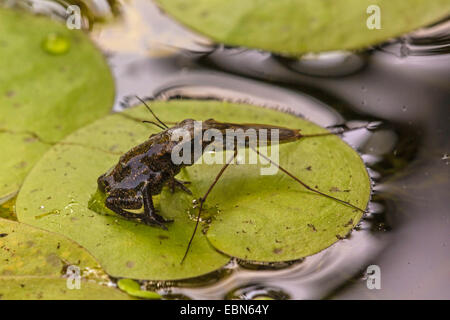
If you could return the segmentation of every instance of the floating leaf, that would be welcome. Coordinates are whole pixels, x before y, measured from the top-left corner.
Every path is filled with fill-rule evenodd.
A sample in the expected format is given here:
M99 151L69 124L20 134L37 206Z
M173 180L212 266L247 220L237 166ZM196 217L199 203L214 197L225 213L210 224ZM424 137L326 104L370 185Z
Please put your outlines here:
M90 273L96 271L100 277L103 273L97 261L82 247L70 240L60 235L39 229L20 223L3 219L0 219L0 262L0 277L11 276L59 276L64 275L68 266L73 265L79 267L81 272L89 271Z
M295 260L319 252L347 235L362 217L362 212L307 190L298 183L280 171L275 175L261 176L259 168L253 165L241 165L226 172L208 200L210 204L215 204L220 210L220 215L210 223L207 236L213 246L223 253L246 260L270 262ZM301 140L293 144L281 145L280 150L280 165L310 186L342 200L347 201L364 210L370 198L370 181L363 163L358 154L336 136L326 136ZM195 177L201 173L202 180L190 179L202 190L206 190L207 182L204 176L213 175L221 166L201 165L192 168L191 174ZM305 132L310 131L311 126L306 126L299 121L296 127L305 128Z
M437 0L433 1L423 0L307 0L226 0L156 0L165 11L184 24L204 34L217 42L229 45L256 48L289 55L298 55L304 53L337 50L351 50L365 48L445 18L450 12L450 0ZM366 9L376 4L380 9L381 29L369 29L366 23L375 12Z
M137 281L130 279L120 279L117 284L120 289L126 292L130 295L135 297L147 299L161 299L162 297L158 294L155 292L141 290L139 283Z
M15 212L15 198L12 198L7 201L1 204L0 205L0 218L2 218L10 220L17 221L17 218Z
M175 219L168 231L125 220L104 208L96 190L96 178L117 162L120 154L145 140L156 130L130 118L149 119L148 112L140 107L104 118L76 132L51 149L30 173L18 197L16 208L19 220L49 230L61 233L78 242L96 257L107 272L113 276L140 279L168 280L198 276L214 270L225 264L229 260L215 251L206 240L203 232L198 232L185 263L179 265L193 229L196 210L193 200L200 197L207 189L222 165L197 164L182 171L178 178L192 181L193 197L181 192L171 193L166 189L154 199L157 208L164 217ZM259 165L231 165L208 198L205 213L213 219L206 236L217 249L230 255L250 260L269 261L293 260L322 250L347 234L361 217L361 213L334 201L312 194L280 172L271 176L260 176ZM300 178L319 189L364 208L367 204L370 192L370 182L364 165L357 153L335 135L308 139L280 146L280 162ZM174 122L189 118L204 120L212 117L221 121L264 123L302 129L304 133L325 132L321 128L307 121L285 113L246 105L222 102L189 100L185 101L153 102L152 108L164 122ZM51 214L38 218L52 210L59 210L61 214Z
M35 277L31 276L19 277L11 277L5 278L0 276L0 299L9 300L124 300L131 299L130 296L116 289L111 288L94 283L82 281L80 285L80 289L69 289L67 286L67 279L48 277Z
M9 198L17 192L26 175L43 153L50 148L53 143L58 141L69 133L106 114L112 105L114 94L114 85L109 69L102 55L81 31L69 30L65 25L44 17L34 16L24 12L0 8L0 145L5 156L0 163L0 202Z
M127 299L128 297L117 290L93 282L104 281L107 277L101 269L97 261L84 249L72 241L60 235L35 228L21 223L0 219L0 299ZM79 289L70 290L67 285L67 279L63 278L69 265L78 266L82 279Z
M76 132L47 152L27 179L17 200L16 207L19 220L34 225L63 234L80 244L96 257L107 273L113 276L136 279L168 280L195 277L214 271L227 263L230 259L213 249L204 235L199 235L194 241L192 250L187 260L181 266L180 263L189 240L194 223L186 213L186 203L193 201L179 193L180 201L171 203L166 200L166 191L159 197L154 198L155 205L162 216L175 219L168 231L126 220L105 209L100 214L89 209L95 207L95 202L100 203L102 201L93 196L97 188L97 178L117 162L121 153L146 140L150 134L156 132L154 127L128 118L120 114L115 114L100 120ZM172 104L154 103L155 110L163 117L175 121L183 119L188 113L181 107L168 109ZM144 108L125 112L143 118L148 118L148 111ZM60 214L47 214L56 210ZM195 104L191 104L191 108L195 109Z

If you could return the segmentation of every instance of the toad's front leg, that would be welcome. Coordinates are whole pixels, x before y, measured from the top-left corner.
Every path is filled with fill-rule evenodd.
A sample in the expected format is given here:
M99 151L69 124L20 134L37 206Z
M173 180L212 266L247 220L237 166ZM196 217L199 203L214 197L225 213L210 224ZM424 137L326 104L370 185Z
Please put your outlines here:
M147 224L152 225L156 225L164 229L164 230L168 230L164 223L169 223L174 221L171 219L166 219L164 218L160 215L156 213L156 209L154 207L152 199L151 190L149 186L147 186L144 190L143 195L144 211L142 221Z
M167 183L172 194L173 193L175 192L175 188L178 188L190 195L192 195L192 192L184 185L192 183L189 181L184 181L178 180L174 178L171 178Z

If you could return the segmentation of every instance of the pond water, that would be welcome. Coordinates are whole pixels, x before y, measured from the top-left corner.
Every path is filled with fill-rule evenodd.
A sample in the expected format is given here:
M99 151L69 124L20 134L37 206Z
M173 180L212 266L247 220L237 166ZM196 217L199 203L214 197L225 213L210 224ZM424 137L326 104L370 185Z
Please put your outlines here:
M335 52L318 55L306 55L300 59L291 59L260 51L214 45L207 40L189 31L165 15L150 0L93 1L76 1L83 9L83 26L107 57L115 77L117 93L114 109L118 111L136 102L130 98L136 95L161 99L180 98L222 99L249 103L293 112L325 127L342 126L353 127L369 123L372 129L349 132L342 137L360 153L367 166L373 181L373 192L370 210L350 236L320 253L295 262L271 265L260 265L234 261L221 270L201 278L173 283L144 283L150 289L157 288L169 298L214 299L232 298L249 299L265 296L281 299L330 299L450 298L449 280L450 276L450 217L448 197L449 184L450 56L450 21L445 21L360 53ZM66 3L40 0L2 1L10 5L17 5L59 19L64 17ZM369 290L366 285L366 270L369 265L379 265L381 272L381 290Z

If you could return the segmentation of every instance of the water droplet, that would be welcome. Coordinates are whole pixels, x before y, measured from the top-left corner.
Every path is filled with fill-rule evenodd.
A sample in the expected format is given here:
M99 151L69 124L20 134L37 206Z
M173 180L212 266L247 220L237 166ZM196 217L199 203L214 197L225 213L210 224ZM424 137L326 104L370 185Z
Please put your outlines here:
M407 111L407 108L404 104L402 107L402 111L405 112Z
M384 123L380 121L371 121L373 122L369 122L366 127L367 127L368 130L374 130L379 128L377 127L379 127Z
M65 36L61 35L57 33L51 33L47 35L47 36L44 40L42 45L44 50L50 54L59 55L67 53L70 48L70 39Z
M444 161L447 166L449 164L449 160L450 158L448 154L444 154L441 159L442 160Z

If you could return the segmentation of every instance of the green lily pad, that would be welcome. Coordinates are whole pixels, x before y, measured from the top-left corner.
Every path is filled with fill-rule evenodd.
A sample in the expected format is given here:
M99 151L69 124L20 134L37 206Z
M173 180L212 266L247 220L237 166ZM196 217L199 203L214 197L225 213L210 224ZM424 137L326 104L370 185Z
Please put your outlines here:
M15 198L12 198L7 201L1 204L0 205L0 218L2 218L10 220L17 221L17 218L15 212Z
M204 235L196 236L191 253L184 263L180 264L195 222L190 219L186 212L185 201L192 201L179 193L181 202L169 203L165 192L159 197L154 197L155 207L161 211L161 215L175 219L167 231L123 219L102 206L97 211L103 210L100 214L90 209L95 207L96 197L92 198L97 188L97 178L117 162L121 153L146 140L150 134L156 132L154 128L119 114L115 114L104 118L74 133L46 153L29 175L17 199L16 210L19 220L48 230L64 234L84 247L96 257L107 273L113 276L136 279L168 280L195 277L214 271L227 263L230 259L213 249ZM175 121L182 119L186 113L182 107L167 109L165 103L159 103L154 106L165 118L169 115ZM142 118L148 118L148 111L144 108L126 111L126 114L136 114ZM50 214L56 211L60 213Z
M88 300L127 300L133 298L119 290L94 283L82 281L79 289L68 289L66 279L47 277L35 277L31 276L19 277L11 277L5 278L0 276L0 300Z
M114 97L114 85L109 68L104 58L83 32L68 29L65 25L41 16L35 16L24 12L0 8L0 146L4 155L0 164L0 203L17 193L26 175L35 163L51 146L69 133L106 114L111 107Z
M137 281L130 279L120 279L117 284L120 289L126 292L130 295L138 298L149 299L161 299L162 297L158 293L149 291L141 290L139 283Z
M97 261L84 249L72 241L60 235L8 220L0 219L0 299L126 299L131 298L116 289L109 288L98 283L107 280L107 276L100 267ZM67 279L62 277L66 274L66 270L69 265L79 266L82 279L79 289L70 290L67 285Z
M0 277L35 276L60 276L65 274L65 270L70 264L80 268L80 274L85 273L96 274L101 278L104 274L97 261L83 248L77 244L61 235L42 230L20 223L3 219L0 219Z
M169 14L187 26L203 34L219 43L260 49L295 56L303 53L339 50L351 50L365 48L445 18L450 12L450 0L429 0L319 0L226 0L157 0L158 4ZM370 30L365 24L370 15L366 10L370 5L378 5L381 13L381 29Z
M195 206L192 201L203 195L222 165L197 164L182 171L177 178L192 181L193 197L179 191L173 194L166 189L154 199L156 207L164 217L175 219L167 231L125 220L105 208L96 190L96 178L117 162L119 155L145 140L155 129L129 118L150 119L149 113L144 108L138 107L102 119L74 133L46 153L27 178L17 200L16 209L19 220L49 230L61 233L78 242L97 258L106 272L113 276L137 279L170 280L198 276L217 269L227 262L228 258L216 252L206 240L204 234L198 231L184 265L179 264L194 227ZM334 201L312 194L280 172L271 176L260 176L259 165L231 165L208 198L205 213L213 219L206 235L213 246L230 255L250 260L267 261L293 260L322 250L347 234L361 217L361 213ZM280 146L280 163L311 185L362 208L366 207L370 193L370 182L364 165L357 153L335 135L308 139ZM292 115L248 105L223 102L190 100L185 101L153 102L152 108L164 122L176 122L188 118L203 120L213 117L221 121L264 123L302 129L305 134L324 132L322 128ZM60 214L45 214L58 209Z
M221 213L210 224L207 236L212 245L221 252L241 259L262 262L289 261L302 258L316 253L326 248L347 235L362 217L362 212L307 190L291 178L280 171L274 176L261 176L257 166L241 165L226 172L208 200L210 204L216 204ZM301 140L296 143L280 146L280 165L307 184L325 193L350 203L362 209L366 208L371 192L370 181L364 165L358 154L337 137L328 136ZM195 176L201 172L202 177L214 174L220 167L203 165L192 168L191 174ZM206 190L206 180L196 181L201 190ZM298 123L298 127L305 128L305 132L314 128Z

